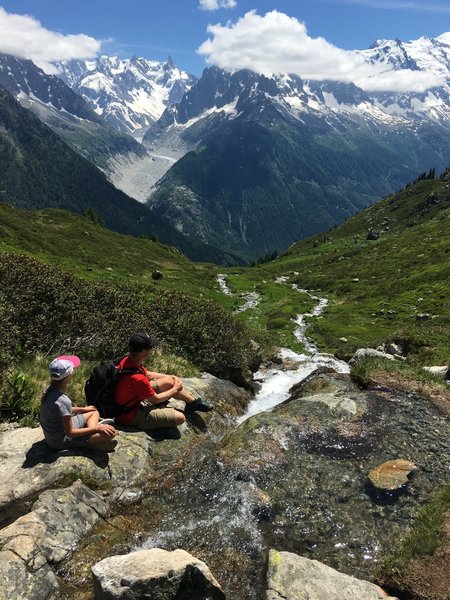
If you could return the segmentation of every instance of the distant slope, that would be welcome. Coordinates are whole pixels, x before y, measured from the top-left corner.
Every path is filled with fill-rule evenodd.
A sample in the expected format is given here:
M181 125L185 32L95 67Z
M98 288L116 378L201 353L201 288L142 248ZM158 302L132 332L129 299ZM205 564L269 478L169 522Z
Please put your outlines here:
M407 350L424 364L438 364L450 361L450 188L450 178L439 180L424 180L409 186L401 192L386 198L367 209L338 228L296 244L284 255L268 265L263 265L253 277L258 279L269 274L299 273L291 277L303 288L313 289L330 298L331 303L323 318L314 321L311 330L322 348L348 356L358 347L369 345L374 347L387 340L403 340Z
M123 170L118 162L129 161L138 161L145 158L150 159L144 147L130 136L116 130L105 122L90 106L84 98L76 93L58 77L47 74L30 60L21 59L5 54L0 54L0 84L12 94L22 105L36 114L41 120L62 137L71 148L92 162L106 173L112 182Z
M109 228L119 232L134 235L149 235L156 232L162 242L174 245L193 259L203 258L235 264L233 257L227 257L218 250L207 248L196 240L192 243L181 235L166 222L151 215L148 208L117 190L95 166L72 150L54 133L29 111L25 109L5 90L0 87L0 201L30 210L48 207L59 207L83 214L89 208L94 209Z

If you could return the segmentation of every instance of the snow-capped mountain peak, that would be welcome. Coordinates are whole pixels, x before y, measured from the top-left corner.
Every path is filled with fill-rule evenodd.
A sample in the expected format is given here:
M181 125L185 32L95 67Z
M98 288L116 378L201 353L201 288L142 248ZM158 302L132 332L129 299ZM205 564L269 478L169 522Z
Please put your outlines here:
M72 89L85 98L97 114L101 115L103 119L122 131L129 132L144 130L161 116L166 107L178 102L195 81L194 77L178 69L170 57L165 63L134 56L129 59L121 59L115 56L102 55L95 60L81 60L58 63L59 75Z

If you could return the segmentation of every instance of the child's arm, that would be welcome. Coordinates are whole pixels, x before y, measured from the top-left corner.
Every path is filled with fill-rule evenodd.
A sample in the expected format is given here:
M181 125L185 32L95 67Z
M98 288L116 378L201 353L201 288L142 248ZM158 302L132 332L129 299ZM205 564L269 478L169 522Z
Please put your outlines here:
M92 412L97 410L95 406L90 405L88 406L82 406L80 407L72 406L72 415L81 414Z

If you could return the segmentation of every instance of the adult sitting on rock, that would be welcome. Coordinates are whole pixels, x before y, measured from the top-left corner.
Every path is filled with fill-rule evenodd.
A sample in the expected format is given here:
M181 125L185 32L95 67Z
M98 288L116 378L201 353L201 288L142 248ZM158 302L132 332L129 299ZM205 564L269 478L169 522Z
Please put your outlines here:
M80 359L76 356L60 356L52 361L49 366L51 380L49 385L45 390L41 399L40 420L47 444L55 450L71 449L83 447L107 451L113 450L117 443L113 438L116 434L116 430L112 425L113 421L109 419L99 420L99 414L94 406L85 406L79 407L73 406L71 400L65 393L68 384L73 375L74 371L80 364Z
M116 418L116 421L122 425L127 425L143 430L150 430L162 428L173 428L185 422L185 413L191 413L195 411L208 412L213 409L212 405L200 398L195 398L183 388L183 383L177 376L148 371L143 365L160 343L157 339L142 332L131 335L129 343L129 353L118 365L119 369L138 369L140 373L127 374L120 377L115 390L115 404L126 407L127 411ZM185 402L184 411L167 406L167 402L172 398Z

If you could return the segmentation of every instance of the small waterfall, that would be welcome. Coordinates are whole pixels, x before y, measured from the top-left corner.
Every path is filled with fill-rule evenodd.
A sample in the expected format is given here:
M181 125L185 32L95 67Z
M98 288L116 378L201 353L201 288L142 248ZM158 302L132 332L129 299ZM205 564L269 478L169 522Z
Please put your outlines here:
M242 423L250 417L261 412L269 410L288 399L293 385L299 383L320 366L328 366L340 373L349 373L350 369L348 363L336 359L333 355L320 354L317 346L308 339L305 332L308 326L307 319L319 316L324 311L328 304L328 300L312 295L309 291L299 288L294 283L292 287L302 293L305 293L318 302L312 312L298 315L294 321L297 326L294 332L296 339L304 345L307 354L300 354L284 348L280 350L278 355L282 359L282 363L279 367L268 369L262 369L254 375L254 379L262 384L260 389L249 406L245 414L238 418L238 423ZM281 284L286 282L288 278L280 277L275 282Z

